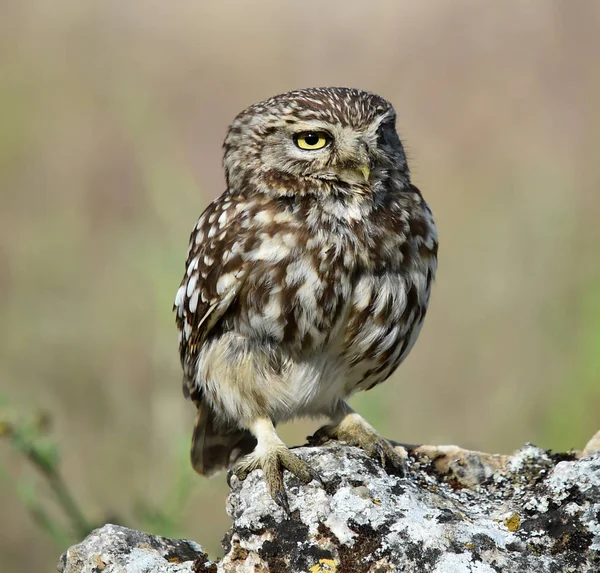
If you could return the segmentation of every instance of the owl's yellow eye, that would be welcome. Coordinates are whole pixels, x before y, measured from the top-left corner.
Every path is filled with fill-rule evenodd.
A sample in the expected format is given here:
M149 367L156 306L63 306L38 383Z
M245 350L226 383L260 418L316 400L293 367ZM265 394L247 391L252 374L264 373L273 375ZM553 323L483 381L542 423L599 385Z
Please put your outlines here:
M326 132L303 132L295 135L294 140L296 144L300 149L307 150L319 150L326 146L330 141L331 137Z

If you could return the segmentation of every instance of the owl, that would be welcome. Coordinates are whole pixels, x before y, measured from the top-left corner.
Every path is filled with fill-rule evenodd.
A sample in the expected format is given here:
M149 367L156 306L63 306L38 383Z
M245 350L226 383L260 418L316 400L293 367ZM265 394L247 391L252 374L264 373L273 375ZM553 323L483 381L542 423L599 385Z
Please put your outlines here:
M288 504L282 475L285 469L304 483L319 478L314 469L289 450L277 434L276 424L299 416L326 417L332 422L312 436L312 444L336 439L361 448L390 471L402 472L403 458L372 426L348 406L346 399L356 391L370 389L387 379L410 352L421 330L437 265L438 238L431 210L418 189L411 182L405 153L395 127L396 114L391 104L373 93L349 88L312 88L289 92L250 106L233 120L224 143L225 192L206 208L191 233L185 273L174 300L185 395L198 407L190 452L194 469L204 476L229 468L240 480L259 467L274 500L285 509Z

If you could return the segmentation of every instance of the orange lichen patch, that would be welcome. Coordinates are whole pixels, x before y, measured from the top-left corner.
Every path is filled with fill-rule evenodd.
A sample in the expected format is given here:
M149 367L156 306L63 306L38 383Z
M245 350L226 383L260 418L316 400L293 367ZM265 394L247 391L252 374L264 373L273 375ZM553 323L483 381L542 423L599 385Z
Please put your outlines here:
M513 532L517 531L520 527L521 523L520 516L516 513L503 520L505 525L509 531Z
M337 568L338 564L335 560L331 559L320 559L318 563L309 568L310 573L335 573L339 570Z

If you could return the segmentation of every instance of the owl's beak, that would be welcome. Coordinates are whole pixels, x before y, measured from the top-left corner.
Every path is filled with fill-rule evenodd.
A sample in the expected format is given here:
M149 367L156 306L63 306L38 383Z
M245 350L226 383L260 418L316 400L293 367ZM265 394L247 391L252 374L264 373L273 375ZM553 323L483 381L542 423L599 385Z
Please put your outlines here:
M364 141L360 140L355 156L358 161L356 162L358 163L356 168L359 173L363 176L364 180L368 183L373 163L372 159L369 153L369 149L367 145Z
M341 161L334 168L336 176L342 180L357 186L361 188L369 186L369 180L374 164L373 159L370 155L367 145L360 140L357 145L345 149L340 159Z
M363 176L365 180L365 182L368 182L371 170L369 165L362 164L364 165L358 165L357 169Z

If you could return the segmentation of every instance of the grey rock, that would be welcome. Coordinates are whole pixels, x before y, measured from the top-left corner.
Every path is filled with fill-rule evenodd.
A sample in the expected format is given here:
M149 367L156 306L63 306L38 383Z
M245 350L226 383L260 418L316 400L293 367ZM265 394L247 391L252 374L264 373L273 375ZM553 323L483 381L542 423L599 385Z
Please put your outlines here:
M234 522L224 541L225 555L216 565L208 560L196 543L168 540L109 526L92 533L83 543L70 549L61 560L63 573L102 571L174 571L355 573L414 572L449 573L600 572L600 451L592 448L582 453L552 454L529 444L510 457L463 450L455 446L422 446L409 449L407 477L387 474L378 464L356 448L334 443L315 448L304 447L293 450L320 472L325 486L313 482L305 486L292 476L286 475L290 516L270 499L260 471L253 472L243 483L233 477L227 509ZM168 564L169 544L188 544L188 556L197 551L198 560ZM154 561L136 561L140 544L152 546L158 544ZM103 562L119 568L94 570L91 565L99 554Z
M58 566L59 573L205 573L216 573L216 568L204 552L201 546L190 540L174 540L110 524L108 524L94 531L79 544L71 547L61 556Z

